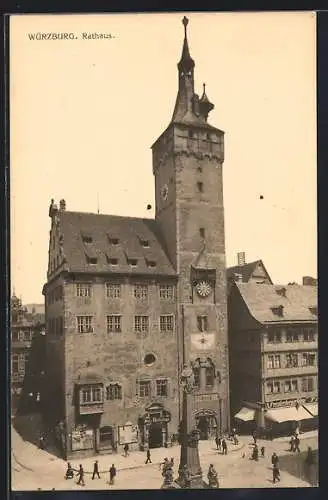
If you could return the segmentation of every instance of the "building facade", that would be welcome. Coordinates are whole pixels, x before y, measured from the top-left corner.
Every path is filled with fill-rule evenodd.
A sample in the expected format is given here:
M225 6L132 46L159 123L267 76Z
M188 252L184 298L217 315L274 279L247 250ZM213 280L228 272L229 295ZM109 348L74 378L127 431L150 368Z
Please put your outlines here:
M194 62L190 55L187 37L188 20L184 18L184 37L182 55L178 65L178 92L171 122L152 147L156 206L155 219L142 219L67 211L65 200L60 200L59 209L53 201L48 212L51 219L48 276L44 291L46 301L47 339L47 376L45 382L45 415L55 428L65 456L71 457L118 450L127 442L131 448L146 449L150 447L169 446L177 437L181 416L181 390L179 386L179 376L185 364L192 364L197 388L193 406L194 415L202 439L207 439L218 431L223 433L229 426L229 385L223 192L222 193L223 132L207 123L208 115L213 108L204 89L201 98L194 91Z
M21 395L26 375L28 371L30 350L35 332L39 330L42 319L44 322L44 316L40 315L36 316L28 311L26 307L22 305L22 301L14 293L11 299L11 325L10 329L11 335L11 387L12 413L16 412Z
M315 424L318 413L318 373L317 288L313 286L290 285L284 286L237 282L232 285L228 302L231 381L231 411L237 425L248 430L256 427L270 434L290 433L296 425L305 428Z
M259 284L273 284L272 280L262 260L253 261L253 262L246 263L246 257L244 252L240 252L237 257L238 259L238 264L227 269L227 278L229 285L233 282L241 282L245 283L252 282Z

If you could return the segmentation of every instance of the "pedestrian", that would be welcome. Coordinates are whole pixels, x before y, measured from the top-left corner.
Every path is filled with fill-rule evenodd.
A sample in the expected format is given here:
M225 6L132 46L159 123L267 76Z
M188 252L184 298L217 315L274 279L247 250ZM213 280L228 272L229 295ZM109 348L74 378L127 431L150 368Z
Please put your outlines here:
M300 440L298 436L296 436L294 441L295 445L295 452L298 451L296 452L300 453Z
M252 457L253 460L258 461L259 459L259 450L257 445L255 445L253 450Z
M279 459L276 453L275 452L272 454L271 461L272 465L274 466L278 464L279 463Z
M223 455L227 455L227 444L225 439L223 438L221 443L222 449L222 453Z
M109 475L110 479L109 484L113 485L114 483L115 478L116 474L116 469L114 465L113 463L109 470Z
M265 456L265 448L263 445L261 448L261 457L264 458Z
M149 448L146 453L146 458L147 456L145 464L152 463L151 458L151 454Z
M170 466L173 470L174 464L174 459L175 458L171 457L170 462Z
M292 435L290 441L290 450L288 451L294 452L295 450L295 437L296 436Z
M165 458L163 463L160 464L160 468L162 465L162 476L164 476L166 471L168 468L170 464L169 463L168 458Z
M81 464L79 466L79 472L78 470L77 475L79 478L77 484L82 484L82 486L85 486L84 477L84 470Z
M97 474L98 479L100 479L99 468L98 464L98 460L97 459L94 463L93 473L92 478L93 481L95 477Z
M44 450L45 448L44 438L43 434L41 434L39 440L39 449Z
M256 446L257 440L257 434L255 429L252 434L254 443Z
M67 463L67 468L65 476L66 481L68 479L72 479L74 476L74 472L72 467L70 463Z
M233 437L234 441L234 444L237 445L239 444L239 442L237 433L235 433Z
M218 474L217 473L215 469L213 464L210 464L207 476L210 488L219 488Z
M278 480L280 483L280 475L279 462L278 462L274 465L273 466L273 483L274 483Z
M124 455L126 458L129 454L129 445L126 443L124 446Z
M215 438L216 447L217 451L219 448L219 438L217 434Z

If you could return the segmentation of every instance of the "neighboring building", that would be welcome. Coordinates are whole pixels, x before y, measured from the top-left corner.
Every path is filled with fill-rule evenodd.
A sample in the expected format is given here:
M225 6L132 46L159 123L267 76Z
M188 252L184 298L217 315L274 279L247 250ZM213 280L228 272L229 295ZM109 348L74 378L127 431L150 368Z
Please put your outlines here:
M304 286L317 286L317 279L309 276L305 276L302 278L302 282Z
M39 317L29 313L26 307L22 305L22 301L14 293L11 299L11 385L12 407L12 411L15 412L17 408L23 386L25 375L27 371L29 354L30 352L32 340L35 332L39 327Z
M231 267L227 269L227 280L229 285L234 282L244 282L242 283L254 282L258 284L273 284L271 278L264 265L262 260L258 260L250 263L246 263L245 252L241 252L237 254L238 261L238 265Z
M119 449L126 441L133 448L168 446L177 436L181 415L181 391L178 379L184 363L192 363L198 391L194 399L194 415L203 440L229 428L228 356L224 219L222 187L223 132L207 123L207 117L213 106L204 92L200 99L194 92L194 62L190 56L186 33L187 20L184 18L185 35L181 60L178 65L179 89L171 122L153 146L153 172L155 180L156 215L154 220L66 211L66 202L61 199L59 208L52 202L49 213L51 224L49 251L48 280L45 286L47 333L47 377L45 387L45 407L49 424L55 427L66 458Z
M229 329L231 408L231 415L236 416L241 426L242 422L249 422L243 426L249 430L255 426L263 428L268 432L277 433L291 432L292 427L301 421L303 427L313 424L318 412L318 375L317 288L294 284L285 286L250 283L234 283L228 301Z

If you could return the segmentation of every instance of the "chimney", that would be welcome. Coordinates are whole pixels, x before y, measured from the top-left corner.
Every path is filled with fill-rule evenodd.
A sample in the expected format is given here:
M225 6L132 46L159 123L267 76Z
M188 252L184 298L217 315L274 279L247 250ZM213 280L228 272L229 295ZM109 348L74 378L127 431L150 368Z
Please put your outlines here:
M309 276L305 276L302 278L302 282L303 286L316 286L317 284L317 280L314 278Z
M61 199L59 203L60 205L60 209L61 211L65 211L66 209L66 201L63 199Z
M238 266L243 266L247 263L246 262L245 252L238 252L237 255Z

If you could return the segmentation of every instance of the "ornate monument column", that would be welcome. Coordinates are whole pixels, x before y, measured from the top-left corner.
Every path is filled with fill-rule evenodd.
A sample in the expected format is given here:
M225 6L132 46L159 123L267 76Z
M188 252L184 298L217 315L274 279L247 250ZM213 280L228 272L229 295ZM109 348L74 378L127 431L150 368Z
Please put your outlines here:
M192 368L185 365L181 375L180 382L183 388L182 416L181 431L181 446L179 470L179 475L175 483L177 487L191 489L208 488L207 484L203 481L200 463L198 446L199 436L199 432L196 428L193 413L193 409L194 377Z

